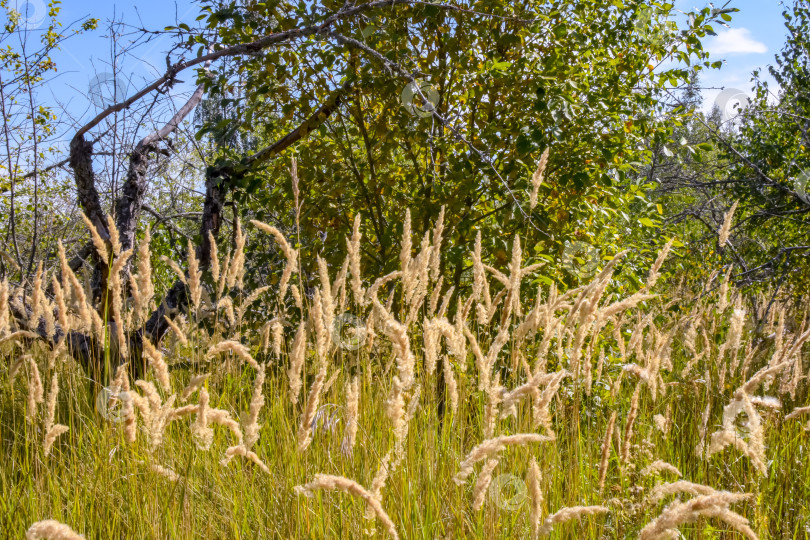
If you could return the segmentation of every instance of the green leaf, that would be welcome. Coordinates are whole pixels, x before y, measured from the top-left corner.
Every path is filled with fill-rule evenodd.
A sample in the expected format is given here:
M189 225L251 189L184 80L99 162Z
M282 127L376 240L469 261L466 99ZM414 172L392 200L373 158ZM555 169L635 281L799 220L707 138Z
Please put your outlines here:
M645 217L643 217L639 219L639 223L644 226L647 227L655 228L656 224L650 219Z

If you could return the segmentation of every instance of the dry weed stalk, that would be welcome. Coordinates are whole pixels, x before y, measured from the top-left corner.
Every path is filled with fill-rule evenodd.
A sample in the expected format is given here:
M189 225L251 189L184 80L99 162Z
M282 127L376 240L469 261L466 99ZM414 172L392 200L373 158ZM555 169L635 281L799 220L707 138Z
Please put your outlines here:
M185 273L179 265L174 261L165 256L161 256L161 261L165 263L170 268L177 278L178 280L187 285L187 278Z
M98 230L91 220L82 212L80 214L91 235L92 242L99 257L105 263L109 263L110 257L105 241L102 238Z
M107 406L110 407L112 403L120 398L124 397L126 399L120 399L122 403L121 408L121 417L125 439L131 443L135 442L137 435L137 418L135 412L136 403L140 403L144 400L140 396L131 391L129 382L128 363L123 363L117 369L115 375L110 387L110 394Z
M455 415L458 408L459 396L458 385L453 371L453 367L449 359L448 355L443 355L443 371L446 390L450 405L449 410L451 416Z
M44 402L44 388L41 377L40 371L37 364L32 355L26 355L25 358L27 360L30 372L28 379L27 408L27 418L31 423L37 415L37 405Z
M663 484L654 487L647 498L646 503L650 505L658 504L662 500L669 496L676 494L683 493L689 494L695 496L716 494L718 491L711 487L682 480Z
M750 498L751 494L723 492L711 490L710 493L702 494L686 502L674 502L667 506L661 514L643 528L640 534L640 540L655 540L667 538L673 538L677 536L677 527L684 524L694 522L701 517L716 518L725 522L751 540L757 540L757 536L749 526L749 521L742 516L730 510L730 505ZM703 491L703 489L697 489L692 486L695 491ZM708 490L712 489L705 486L700 486Z
M258 420L259 413L265 402L263 391L263 387L266 375L266 366L262 364L256 375L254 383L253 393L249 407L248 415L244 425L244 445L246 449L250 450L258 440L260 426Z
M498 416L498 408L503 397L504 388L500 384L500 374L499 371L491 382L489 389L487 389L487 402L484 414L484 437L489 438L494 436L495 429Z
M535 396L535 400L533 406L533 427L544 427L548 435L551 439L555 439L556 435L553 429L551 413L549 408L551 401L554 397L559 389L563 379L569 375L568 371L564 370L553 373L546 387L539 395Z
M550 148L547 147L542 154L536 170L531 179L532 189L530 196L530 209L532 210L536 207L539 189L542 184L549 157Z
M599 471L599 487L601 491L604 487L608 466L610 450L614 428L616 424L618 413L614 411L609 420L605 436L602 443L601 450L601 457Z
M347 240L347 246L349 265L349 269L351 276L351 286L355 301L358 306L362 306L366 305L365 292L363 288L362 277L360 262L360 244L362 236L360 232L361 217L359 213L355 217L351 238Z
M173 405L176 398L176 393L170 396L163 403L154 385L150 382L139 380L134 384L143 390L146 398L145 403L140 401L136 400L136 405L138 405L142 413L144 421L144 430L146 434L150 452L154 452L162 443L165 429L173 417L174 410Z
M375 302L375 307L379 310L384 321L383 331L393 344L396 355L398 374L403 386L406 391L410 389L414 382L416 360L414 355L411 350L410 342L406 326L396 321L390 313L386 312L378 302Z
M52 447L57 438L62 434L66 433L69 429L66 425L54 424L57 395L59 391L58 374L54 371L46 404L46 417L44 426L45 436L43 442L43 452L45 456L49 455Z
M735 201L733 205L725 215L724 220L721 226L718 231L718 243L721 248L724 247L728 240L731 228L733 217L738 205L739 201Z
M637 417L639 406L639 402L641 387L640 383L637 383L633 396L631 400L631 404L625 427L624 439L624 443L621 450L621 456L622 462L627 463L630 458L630 450L633 433L634 424Z
M485 440L471 450L464 460L460 464L460 469L453 479L457 485L462 485L473 471L475 463L495 456L508 446L521 446L533 443L547 442L554 439L543 435L532 433L524 433L526 434L505 435Z
M206 354L207 359L224 352L231 352L238 358L246 362L257 371L261 369L259 365L250 353L247 347L237 341L231 340L225 340L211 347Z
M487 492L492 479L492 473L499 463L499 459L495 458L493 459L489 459L483 467L476 481L473 491L473 509L476 511L480 511L484 504Z
M392 468L390 465L393 454L393 451L389 451L382 459L377 471L374 476L370 487L370 492L378 501L382 502L382 490L385 486ZM375 515L374 509L368 504L365 511L365 519L373 519Z
M177 482L183 479L174 471L170 468L162 466L154 462L150 462L149 469L160 476L167 478L170 482Z
M795 408L792 412L785 416L785 420L790 420L806 414L810 414L810 406L805 407L801 407Z
M168 317L164 315L164 320L168 325L179 341L185 346L189 345L187 337L184 331L173 321Z
M211 374L205 373L192 376L189 382L180 394L179 399L181 402L185 401L195 392L200 389L209 377Z
M85 536L77 533L67 525L57 521L49 519L36 522L32 524L26 532L26 540L37 540L41 539L60 540L84 540Z
M142 341L143 345L143 355L147 360L161 386L167 393L172 391L171 379L169 373L168 366L164 360L162 352L158 351L151 343L148 338L144 336Z
M42 290L43 274L43 264L41 260L37 266L34 281L32 286L31 299L30 301L32 309L28 315L28 326L32 331L36 331L39 325L41 314L42 316L42 303L44 296L44 291Z
M342 451L347 455L351 455L355 445L358 428L360 392L360 384L359 377L355 375L346 385L346 423L345 434L341 446Z
M0 283L0 337L1 337L10 332L10 315L8 307L9 303L9 285L7 279L3 279Z
M301 374L305 361L307 344L306 339L306 321L302 321L299 325L298 329L295 335L290 356L290 366L287 372L289 380L289 395L290 399L293 404L297 404L300 391L302 385Z
M244 269L245 255L244 250L246 239L243 233L239 218L234 218L234 243L235 245L233 255L229 263L227 273L226 284L229 289L233 289L238 283L240 290L242 287L242 280L244 276Z
M767 475L767 466L765 454L763 429L760 416L751 402L747 394L743 394L740 399L735 399L724 408L722 429L712 434L705 454L706 460L715 453L722 451L725 447L731 445L750 458L755 468L763 475ZM734 419L743 411L748 417L748 424L749 432L747 441L738 434Z
M504 419L517 414L517 405L522 398L536 395L539 391L538 387L541 385L549 385L558 378L561 380L563 372L553 373L537 373L525 383L510 391L502 393L502 403L503 407L500 418Z
M57 320L63 332L69 333L72 329L68 313L68 309L64 291L58 279L54 276L52 279L52 287L54 294ZM0 285L0 335L3 335L3 324L2 320L3 314L3 310L7 312L3 298L2 285Z
M133 308L135 325L145 321L150 310L154 293L154 286L152 280L151 253L150 249L151 237L150 231L147 227L145 235L138 248L137 259L137 274L130 278L135 302Z
M344 477L321 474L316 474L312 482L299 486L295 486L296 493L307 496L312 496L314 491L319 490L341 491L360 498L364 500L374 513L383 525L390 536L397 540L398 536L395 525L383 508L377 498L355 481L349 479Z
M444 231L444 222L445 206L442 204L437 220L436 220L432 236L432 248L429 267L430 269L430 279L433 283L437 283L441 278L440 272L442 236Z
M327 366L326 362L322 362L321 367L310 390L305 409L301 417L300 423L297 434L298 448L301 453L308 448L312 440L312 427L318 407L321 393L324 383L327 371Z
M580 519L585 516L600 514L609 512L609 508L602 506L577 506L573 507L562 508L552 515L547 517L538 532L542 535L547 535L552 532L554 525L566 522L575 518Z
M267 474L270 474L270 470L267 466L256 453L248 449L244 444L234 446L230 447L226 450L224 458L220 462L221 465L226 466L235 456L242 456L249 460L258 466L261 470Z
M35 333L24 330L18 330L0 338L0 345L7 343L12 343L26 339L37 339L39 336Z
M198 412L195 421L192 425L191 430L197 448L201 450L207 450L212 443L214 434L212 429L208 427L209 420L208 417L208 407L209 395L205 387L200 389L198 403Z
M188 256L188 281L191 303L192 313L197 313L200 306L202 295L202 285L201 281L202 275L196 255L196 249L189 239L187 248Z
M530 456L526 477L526 482L530 499L530 521L532 534L532 538L537 538L539 533L542 514L543 495L541 487L542 477L539 467L535 458Z
M641 476L649 476L657 474L661 472L669 472L681 478L682 473L674 466L662 460L657 460L640 471Z

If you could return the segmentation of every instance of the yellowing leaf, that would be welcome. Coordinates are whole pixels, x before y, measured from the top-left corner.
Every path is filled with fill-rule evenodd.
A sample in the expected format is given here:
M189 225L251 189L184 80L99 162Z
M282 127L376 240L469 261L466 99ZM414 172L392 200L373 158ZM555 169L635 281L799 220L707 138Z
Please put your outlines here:
M639 219L639 224L640 222L643 226L650 227L654 227L656 226L654 222L650 219L645 217Z

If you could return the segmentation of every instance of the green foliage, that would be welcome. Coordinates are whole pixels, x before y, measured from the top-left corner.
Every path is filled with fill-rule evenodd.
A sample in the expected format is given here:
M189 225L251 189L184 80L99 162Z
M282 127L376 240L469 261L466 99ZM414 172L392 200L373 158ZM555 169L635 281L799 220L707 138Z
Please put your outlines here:
M810 167L806 118L810 115L810 81L807 52L810 29L810 8L797 1L793 7L784 12L789 38L769 71L781 86L777 97L756 71L754 97L737 117L729 119L716 108L708 117L700 112L696 81L677 101L679 106L692 114L673 131L671 140L658 139L652 147L653 159L645 174L659 185L653 200L666 206L667 231L681 238L688 246L680 265L691 280L725 266L734 265L734 281L748 292L752 306L758 306L757 294L763 292L801 297L807 289L810 218L810 198L806 181ZM728 245L718 247L717 232L725 215L735 201L739 201Z
M482 230L485 250L495 254L494 264L503 265L513 235L519 232L533 255L558 262L570 241L582 241L598 247L608 258L617 252L625 227L654 226L651 215L629 224L622 214L631 201L643 202L644 189L628 188L628 177L651 157L645 141L666 136L677 117L665 114L658 101L662 86L686 83L690 71L663 65L670 56L690 63L697 70L710 67L699 40L712 32L710 23L728 15L709 8L693 13L684 29L668 19L673 4L638 2L560 1L516 4L488 1L462 2L457 10L421 5L400 5L371 10L360 19L334 25L334 31L354 39L415 75L435 103L402 102L407 83L368 51L339 45L326 34L302 38L294 48L274 49L241 59L216 72L210 89L239 113L228 119L215 119L202 131L239 129L261 140L260 147L279 139L314 111L340 83L353 83L339 110L296 148L303 201L302 238L316 238L315 232L326 231L320 242L303 246L305 253L319 253L336 264L356 213L363 215L363 232L375 245L364 253L364 265L384 273L396 264L404 208L410 207L416 232L429 230L440 207L445 206L447 264L451 283L462 286L468 265L465 246ZM204 5L204 20L224 44L240 43L319 20L319 5L266 2L245 7ZM254 171L246 171L230 188L242 211L292 231L293 214L288 155ZM552 152L538 207L528 209L531 176L541 153L549 146ZM265 274L276 262L257 253L249 259ZM239 165L241 156L232 152L222 164ZM554 278L570 283L576 277L557 271ZM340 5L327 2L322 7L333 11ZM188 38L189 47L202 38Z
M734 178L755 180L740 184L734 194L751 206L743 229L749 238L741 248L750 268L764 267L763 275L776 275L780 284L799 296L810 286L810 189L807 180L810 169L810 158L807 120L810 116L810 60L807 53L810 42L810 8L803 2L796 2L793 7L785 10L784 15L789 36L783 49L776 57L776 64L768 69L780 86L777 105L770 104L773 94L766 82L761 80L756 71L756 95L734 140L735 147L740 149L744 159L730 153L729 158L735 162Z

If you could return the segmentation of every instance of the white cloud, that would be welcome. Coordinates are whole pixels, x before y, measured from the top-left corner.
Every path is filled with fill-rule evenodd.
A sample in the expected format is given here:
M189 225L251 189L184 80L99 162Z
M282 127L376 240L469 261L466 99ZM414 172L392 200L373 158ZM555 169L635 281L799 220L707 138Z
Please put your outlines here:
M718 33L718 35L710 40L707 47L710 53L717 55L730 54L748 54L752 53L757 54L765 53L769 50L765 44L756 40L751 36L751 32L746 28L736 28Z

